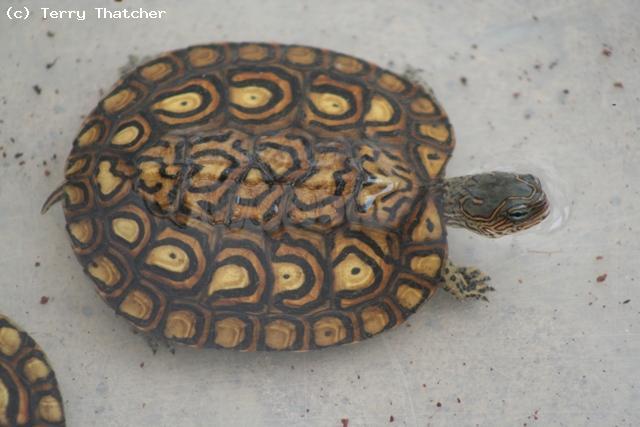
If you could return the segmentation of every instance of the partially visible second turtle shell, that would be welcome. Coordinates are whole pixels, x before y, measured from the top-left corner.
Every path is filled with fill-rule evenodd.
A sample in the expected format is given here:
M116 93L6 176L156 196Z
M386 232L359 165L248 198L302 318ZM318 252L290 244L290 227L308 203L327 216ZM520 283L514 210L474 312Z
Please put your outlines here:
M0 426L65 426L65 420L62 399L53 370L41 348L37 344L28 334L17 327L7 318L0 314Z
M365 61L336 52L303 46L250 43L202 45L168 53L143 65L124 77L87 118L67 160L64 210L75 253L105 301L142 331L158 331L168 338L188 345L249 350L307 350L363 340L401 323L435 291L447 253L446 236L438 187L454 145L453 131L444 112L431 93L397 75Z

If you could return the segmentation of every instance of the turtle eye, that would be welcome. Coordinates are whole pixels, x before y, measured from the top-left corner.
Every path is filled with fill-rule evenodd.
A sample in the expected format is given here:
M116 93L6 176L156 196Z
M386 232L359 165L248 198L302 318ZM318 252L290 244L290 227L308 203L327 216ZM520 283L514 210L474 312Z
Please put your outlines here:
M529 210L525 207L517 207L519 208L514 208L510 210L507 212L507 216L512 220L516 222L521 221L525 219L529 216Z

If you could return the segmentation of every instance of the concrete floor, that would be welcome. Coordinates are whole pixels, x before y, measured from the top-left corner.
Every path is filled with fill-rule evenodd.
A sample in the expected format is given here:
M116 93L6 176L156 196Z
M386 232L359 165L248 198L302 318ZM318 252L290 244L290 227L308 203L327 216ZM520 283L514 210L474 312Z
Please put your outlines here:
M350 427L387 425L434 426L640 426L640 198L639 194L640 64L640 3L635 0L482 1L370 1L216 1L162 2L167 16L161 21L100 21L89 15L85 21L42 21L38 7L73 9L85 1L20 1L35 13L26 21L10 21L0 14L0 153L0 203L0 310L30 331L46 350L59 376L70 426L342 426L346 418ZM83 117L116 79L131 55L139 57L189 45L220 40L269 40L322 46L363 57L401 72L412 66L433 88L457 127L458 145L448 169L449 176L497 168L527 169L541 175L554 197L554 218L533 232L491 241L460 231L450 231L451 256L457 263L478 265L492 275L496 289L489 302L458 302L440 292L402 327L362 344L303 354L243 354L178 348L174 353L162 345L154 355L144 337L136 334L100 300L72 255L59 206L44 218L38 213L45 197L62 180L64 160ZM103 2L110 7L157 7L158 1ZM40 305L41 295L51 298L47 305Z

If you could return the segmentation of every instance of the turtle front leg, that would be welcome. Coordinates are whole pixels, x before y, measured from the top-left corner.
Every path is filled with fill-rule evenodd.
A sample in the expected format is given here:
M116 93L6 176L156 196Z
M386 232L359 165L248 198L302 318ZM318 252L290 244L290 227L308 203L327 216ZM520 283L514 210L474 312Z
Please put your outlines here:
M443 288L454 296L460 300L468 298L483 299L481 300L489 301L484 294L488 291L496 290L488 284L490 277L474 267L456 267L451 261L447 260L442 271L443 281Z

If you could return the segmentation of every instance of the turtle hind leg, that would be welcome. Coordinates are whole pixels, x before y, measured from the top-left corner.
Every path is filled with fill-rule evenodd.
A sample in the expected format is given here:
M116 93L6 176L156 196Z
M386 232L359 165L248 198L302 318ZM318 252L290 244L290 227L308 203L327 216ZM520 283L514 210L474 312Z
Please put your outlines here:
M489 291L496 290L488 284L490 277L474 267L459 267L447 260L445 266L442 271L443 283L443 288L454 296L460 300L468 298L481 299L488 302L488 298L484 294Z

